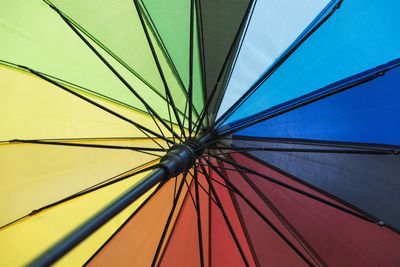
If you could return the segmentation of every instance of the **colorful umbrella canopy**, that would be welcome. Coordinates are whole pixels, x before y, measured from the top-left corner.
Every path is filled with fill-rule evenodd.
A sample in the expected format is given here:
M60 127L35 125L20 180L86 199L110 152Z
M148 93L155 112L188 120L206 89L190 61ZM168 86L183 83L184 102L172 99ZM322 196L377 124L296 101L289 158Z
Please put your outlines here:
M59 266L400 266L400 134L400 31L399 27L400 3L394 0L271 1L267 0L118 0L114 1L4 0L0 10L0 184L0 266L45 266L53 262Z

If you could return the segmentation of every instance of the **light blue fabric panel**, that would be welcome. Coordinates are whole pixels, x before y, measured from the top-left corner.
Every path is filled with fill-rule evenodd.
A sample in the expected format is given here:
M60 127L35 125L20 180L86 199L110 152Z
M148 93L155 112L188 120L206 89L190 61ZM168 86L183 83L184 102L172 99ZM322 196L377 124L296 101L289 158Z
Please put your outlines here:
M251 95L247 99L225 123L231 123L236 120L244 118L290 100L306 94L342 79L400 57L400 1L394 0L353 0L349 1L345 0L337 11L313 34Z
M251 86L268 68L295 40L321 11L330 0L304 0L300 1L296 0L282 0L278 1L264 0L258 0L256 4L234 69L218 114L220 115L224 112L250 88Z

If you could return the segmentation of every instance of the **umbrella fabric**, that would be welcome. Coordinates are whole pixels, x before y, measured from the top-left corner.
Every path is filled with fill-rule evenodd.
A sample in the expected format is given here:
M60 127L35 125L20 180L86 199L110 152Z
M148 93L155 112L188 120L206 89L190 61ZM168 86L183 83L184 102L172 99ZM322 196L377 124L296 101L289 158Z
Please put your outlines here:
M0 212L0 266L21 266L29 263L114 200L149 177L154 169L162 167L163 156L178 145L195 145L196 158L190 168L173 177L162 180L54 264L58 266L400 266L400 160L399 117L400 97L399 2L392 0L313 1L223 0L118 0L114 1L14 0L3 2L0 11Z

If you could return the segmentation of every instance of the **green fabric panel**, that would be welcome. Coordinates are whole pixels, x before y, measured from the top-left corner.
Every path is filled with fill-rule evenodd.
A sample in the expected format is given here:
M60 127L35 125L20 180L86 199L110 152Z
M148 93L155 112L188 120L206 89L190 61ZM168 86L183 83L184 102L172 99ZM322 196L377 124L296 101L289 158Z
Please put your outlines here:
M138 101L132 94L97 57L77 36L60 17L58 14L42 1L32 0L14 0L3 2L0 11L0 36L2 41L0 43L0 59L21 65L27 66L31 68L70 82L125 103L139 107L141 106Z
M190 46L189 48L190 24L190 0L170 0L166 1L154 0L142 0L142 1L154 24L168 52L186 89L189 82L189 54Z
M161 78L157 75L153 75L158 71L154 61L143 29L134 4L132 0L119 0L109 1L87 0L51 0L52 3L65 14L84 29L110 52L121 60L130 67L130 69L147 82L156 90L163 94L163 88Z
M250 0L200 0L201 8L203 31L203 35L206 75L206 85L208 96L212 92L221 69L230 47L233 42L235 35L238 30L246 10L249 4Z
M147 29L150 36L150 39L156 53L157 58L159 62L169 90L174 101L176 108L183 114L185 108L186 100L186 95L185 90L178 81L179 77L175 75L166 56L161 47L161 43L160 43L150 25L146 24ZM168 109L167 104L164 100L164 102L159 104L158 108L162 107L167 115L168 113ZM170 105L171 114L171 118L174 123L177 123L177 121L172 110L172 106ZM153 75L160 75L157 69L157 72ZM163 84L163 91L165 96L165 90Z

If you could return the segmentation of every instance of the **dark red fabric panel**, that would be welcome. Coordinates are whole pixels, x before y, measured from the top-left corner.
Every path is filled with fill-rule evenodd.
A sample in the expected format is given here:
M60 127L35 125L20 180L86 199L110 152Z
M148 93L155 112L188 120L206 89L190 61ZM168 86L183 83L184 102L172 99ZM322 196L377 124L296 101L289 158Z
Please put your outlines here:
M243 259L225 220L219 208L215 203L212 203L212 222L211 220L212 228L211 240L212 242L212 266L245 266ZM229 192L225 187L218 183L224 184L224 181L211 170L210 175L213 179L219 182L211 181L217 196L221 203L225 213L246 259L250 266L256 266L246 237L243 230Z
M250 182L254 184L259 192L248 190L244 193L256 203L264 202L264 207L267 200L271 201L287 220L325 262L330 266L400 266L400 235L387 228L373 224L302 195L267 181L256 175L248 175ZM242 165L279 180L307 191L313 194L321 196L317 191L303 185L291 178L245 156L240 154L232 154L234 160ZM238 176L236 172L230 172L230 176L232 181L244 188L245 179ZM335 201L325 196L324 198L333 202ZM268 214L271 218L275 215ZM226 164L230 168L234 167Z
M306 252L293 237L289 234L288 230L284 227L263 202L254 192L251 187L247 184L239 173L235 171L225 170L227 171L222 171L226 176L227 179L243 194L245 198L253 204L255 208L253 208L246 203L242 198L237 195L234 195L239 211L243 218L244 226L248 234L250 242L255 252L255 257L261 266L307 266L307 263L266 223L257 213L255 209L259 211L270 221L288 238L291 243L305 255ZM231 168L233 167L227 164L223 167ZM308 257L310 261L312 261L312 258Z

